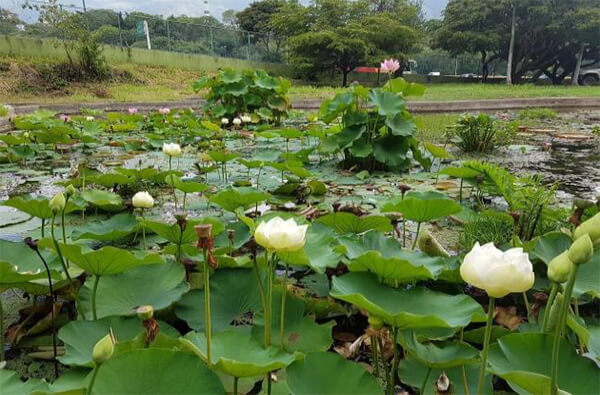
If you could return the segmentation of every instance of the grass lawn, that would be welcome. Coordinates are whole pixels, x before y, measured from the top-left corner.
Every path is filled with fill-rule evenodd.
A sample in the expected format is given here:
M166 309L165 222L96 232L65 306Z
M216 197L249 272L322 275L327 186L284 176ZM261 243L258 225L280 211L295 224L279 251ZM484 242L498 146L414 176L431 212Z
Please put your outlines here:
M11 66L0 68L0 103L44 103L129 102L149 102L172 101L201 96L193 91L192 84L198 77L198 73L193 71L155 66L148 66L132 64L121 64L112 66L120 76L118 82L84 83L70 84L59 91L49 92L40 91L38 77L33 73L28 72L32 60L21 58L11 58L3 57L0 62ZM471 84L428 84L424 95L420 97L410 97L409 100L428 100L435 101L458 100L474 100L500 98L550 97L576 96L581 97L600 97L600 87L541 86L529 85L512 86L469 83ZM343 89L338 87L319 87L297 83L292 86L290 93L292 100L321 100L330 97ZM50 59L35 59L36 63L52 63Z

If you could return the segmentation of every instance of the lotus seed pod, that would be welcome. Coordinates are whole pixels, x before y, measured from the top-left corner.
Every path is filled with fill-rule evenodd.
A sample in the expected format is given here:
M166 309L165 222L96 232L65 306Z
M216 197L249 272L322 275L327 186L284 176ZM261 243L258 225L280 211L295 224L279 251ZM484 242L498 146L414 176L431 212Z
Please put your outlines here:
M57 193L49 202L49 207L53 213L54 214L60 213L65 208L66 202L65 196L61 193Z
M551 260L548 264L547 277L552 281L556 283L562 283L568 280L571 271L573 266L573 262L569 259L569 255L567 250Z
M114 347L115 341L112 333L109 333L95 344L92 354L93 361L98 365L100 365L111 357L114 351Z
M142 320L147 320L153 318L153 307L150 305L144 305L136 308L135 311L138 317Z
M69 197L73 196L76 192L76 191L75 187L71 184L69 184L65 189L65 194L68 198Z
M590 236L587 234L581 237L577 238L571 246L568 251L568 256L571 261L575 264L579 265L587 263L591 258L594 252L594 247Z
M551 307L546 307L550 309L548 313L549 315L548 321L547 325L545 329L547 333L553 333L556 326L558 322L558 318L564 298L563 293L558 293L556 296L554 301Z
M368 321L371 326L376 329L379 330L384 326L384 323L382 319L376 316L369 316Z
M573 234L574 239L578 239L586 234L588 234L593 244L600 244L600 213L597 213L596 215L579 225L575 230Z
M438 241L429 232L425 232L418 238L418 246L421 251L426 253L430 256L449 257L450 255Z
M573 203L574 203L575 207L581 209L586 209L591 207L594 206L594 202L591 201L586 199L575 199Z
M194 227L194 229L199 239L205 239L211 236L212 226L212 224L199 224Z

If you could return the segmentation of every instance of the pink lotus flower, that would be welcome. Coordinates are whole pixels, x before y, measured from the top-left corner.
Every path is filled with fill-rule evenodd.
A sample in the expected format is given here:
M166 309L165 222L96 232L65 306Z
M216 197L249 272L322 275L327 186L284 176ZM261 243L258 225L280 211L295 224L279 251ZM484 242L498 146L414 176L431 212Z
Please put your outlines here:
M158 110L160 114L165 115L169 114L170 113L170 109L166 107L163 107Z
M128 110L129 114L133 115L138 113L138 109L135 107L129 107Z
M65 114L61 114L59 117L60 120L64 122L69 122L71 121L71 117Z
M380 70L382 72L386 72L390 74L394 73L400 68L400 64L398 60L389 58L391 59L385 59L382 63L381 61Z

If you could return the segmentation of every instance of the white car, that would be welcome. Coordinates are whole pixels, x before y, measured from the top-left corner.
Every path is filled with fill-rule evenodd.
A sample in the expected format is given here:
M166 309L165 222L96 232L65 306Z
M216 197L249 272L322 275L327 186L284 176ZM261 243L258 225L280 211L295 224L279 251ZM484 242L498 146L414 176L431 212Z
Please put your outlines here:
M442 74L438 71L432 71L427 74L430 76L439 76Z
M578 80L580 85L596 85L600 84L600 68L589 68L587 69L581 69L579 76L579 80Z

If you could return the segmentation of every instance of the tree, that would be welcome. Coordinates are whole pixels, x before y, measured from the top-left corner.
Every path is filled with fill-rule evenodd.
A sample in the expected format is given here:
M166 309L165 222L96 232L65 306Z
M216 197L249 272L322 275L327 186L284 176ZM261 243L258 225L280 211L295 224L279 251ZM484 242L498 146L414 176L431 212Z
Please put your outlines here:
M25 24L18 18L17 14L16 14L6 9L0 8L0 34L10 34L19 31L18 26Z
M267 52L269 54L271 41L275 42L277 52L283 38L274 36L274 32L270 22L272 16L277 13L284 3L284 0L262 0L251 3L248 7L236 14L237 25L242 29L254 33L253 36L254 41L262 42L265 46Z
M290 44L292 52L292 63L302 72L309 77L314 77L315 73L324 72L332 72L337 69L343 76L342 86L347 86L347 77L349 73L366 60L367 56L367 44L361 39L347 37L333 31L321 31L319 32L308 32L294 37L290 40Z

